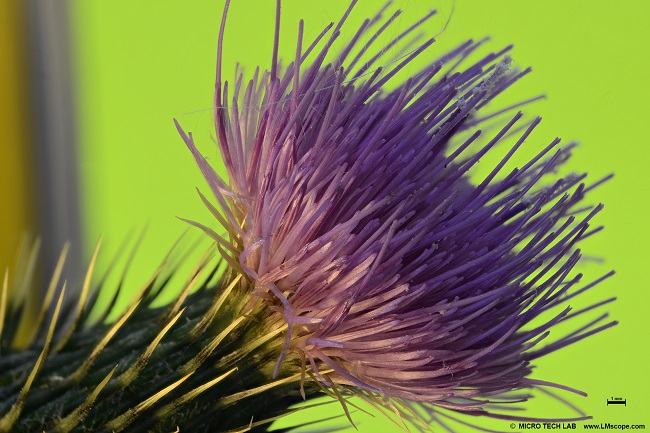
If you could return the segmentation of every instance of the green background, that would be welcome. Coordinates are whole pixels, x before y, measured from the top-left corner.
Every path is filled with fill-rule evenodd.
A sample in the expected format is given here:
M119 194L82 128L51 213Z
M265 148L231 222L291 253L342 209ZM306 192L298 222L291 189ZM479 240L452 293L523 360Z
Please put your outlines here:
M587 170L592 181L614 171L616 178L593 193L589 199L607 204L597 219L607 230L582 244L587 255L605 260L580 265L588 282L614 268L619 273L579 301L579 305L617 295L620 300L609 308L612 317L622 322L618 327L540 360L533 376L559 382L587 391L588 398L570 398L599 422L650 424L647 412L648 364L647 225L649 183L647 179L648 60L650 3L642 1L621 2L589 1L436 1L405 0L396 3L407 11L397 27L401 29L432 7L441 12L426 28L428 35L440 32L451 14L448 26L419 61L430 61L464 39L493 36L484 53L515 43L512 55L517 66L533 66L534 71L502 97L504 104L544 93L549 97L523 109L528 115L541 114L544 120L523 150L523 156L530 156L556 136L581 142L568 168L578 171ZM193 189L206 186L172 123L172 117L194 133L200 149L218 165L211 118L216 43L222 0L72 0L72 38L76 59L77 105L80 129L80 169L89 253L100 234L103 238L102 264L105 268L125 237L134 243L137 232L147 225L145 238L127 276L126 287L134 291L148 278L178 235L187 227L175 215L208 223L212 220ZM224 71L229 79L238 60L250 71L257 64L267 68L271 59L274 1L233 0L227 26ZM283 1L282 56L293 58L298 18L306 20L305 42L311 40L328 22L337 20L348 3L341 1L323 2ZM399 431L384 418L355 414L361 432ZM572 415L559 405L541 397L530 404L530 415ZM360 0L351 23L372 15L383 2ZM628 407L605 407L608 397L626 397ZM509 421L491 422L489 426L507 431Z

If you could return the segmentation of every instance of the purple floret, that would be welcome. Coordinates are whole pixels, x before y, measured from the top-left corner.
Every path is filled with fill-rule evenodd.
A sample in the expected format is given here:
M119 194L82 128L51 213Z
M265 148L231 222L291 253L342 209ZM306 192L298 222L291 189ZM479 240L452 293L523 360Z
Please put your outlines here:
M486 56L464 69L460 65L485 42L467 42L432 62L393 90L384 90L387 82L435 41L429 39L387 66L380 66L386 47L373 46L378 34L389 28L399 13L383 18L386 8L364 23L349 43L329 61L331 48L355 2L336 25L330 25L305 49L301 21L295 60L284 69L278 63L279 8L271 72L257 70L247 85L241 73L231 88L221 77L221 56L228 3L225 8L219 39L215 103L215 122L218 142L231 184L219 178L195 147L192 138L179 129L208 182L222 212L212 211L228 233L222 236L202 224L194 223L214 238L231 263L249 278L252 298L283 315L289 327L278 368L289 353L297 353L324 384L353 385L364 390L466 412L489 414L484 408L490 396L534 386L550 386L581 393L565 386L529 378L532 360L617 324L604 321L606 314L563 338L547 339L552 327L585 311L573 312L566 302L613 274L581 287L581 275L571 272L582 256L576 243L600 229L588 230L592 219L603 207L581 204L586 193L583 173L548 180L569 157L573 144L563 147L556 138L524 166L504 172L504 166L529 137L541 119L525 120L521 111L502 127L488 132L477 129L490 117L482 112L484 106L530 70L511 71L510 47ZM478 185L468 174L484 155L510 135L520 136L506 155ZM429 14L395 38L395 46L434 14ZM525 418L488 412L493 416L513 420ZM540 321L539 316L553 308L555 312ZM327 378L319 373L324 369L334 370ZM614 299L585 308L590 310Z

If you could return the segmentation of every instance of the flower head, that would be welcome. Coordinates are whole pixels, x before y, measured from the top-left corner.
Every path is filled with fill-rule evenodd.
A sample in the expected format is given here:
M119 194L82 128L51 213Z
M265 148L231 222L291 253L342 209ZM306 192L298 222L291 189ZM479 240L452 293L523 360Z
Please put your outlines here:
M464 68L464 60L485 42L468 41L436 59L389 92L385 85L417 56L430 56L431 38L384 67L385 48L373 45L378 35L391 26L399 12L384 18L386 8L362 24L357 33L332 59L329 54L355 2L335 26L330 25L312 42L303 45L303 25L301 21L295 58L284 70L278 63L279 2L273 60L269 71L256 72L246 85L241 73L231 88L222 79L221 64L227 3L219 38L215 102L215 123L219 147L230 177L230 184L219 178L196 148L191 136L180 130L220 205L221 213L202 197L228 234L224 237L205 226L194 222L218 241L222 250L250 282L252 300L280 313L289 326L278 368L288 354L297 354L324 384L353 385L364 390L466 412L485 413L486 396L538 385L571 388L530 378L531 361L616 324L596 321L563 338L546 341L552 327L577 315L566 303L598 282L579 287L581 276L571 273L581 256L576 244L590 234L589 223L602 206L577 207L590 188L582 184L585 174L573 174L548 180L569 157L573 144L562 147L556 138L521 168L506 169L507 162L531 135L541 119L526 120L520 111L498 130L478 130L491 113L482 114L489 102L530 70L512 71L510 48L491 54ZM474 166L499 143L513 134L519 139L486 177L476 182L468 176ZM395 38L395 46L434 14L429 14ZM555 311L543 322L536 321L545 311Z

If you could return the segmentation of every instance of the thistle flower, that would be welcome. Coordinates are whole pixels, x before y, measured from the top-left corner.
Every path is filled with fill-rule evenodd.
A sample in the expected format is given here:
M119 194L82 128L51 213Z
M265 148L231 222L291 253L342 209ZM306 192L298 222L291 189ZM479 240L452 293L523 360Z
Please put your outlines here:
M63 304L66 282L59 282L68 247L64 247L26 348L15 347L17 325L28 318L23 301L37 257L38 243L27 253L13 280L6 271L0 289L0 431L205 432L266 430L270 421L294 411L290 406L303 398L330 394L348 414L349 397L357 395L378 408L386 407L423 430L445 410L512 420L527 418L506 414L504 405L519 401L509 391L540 387L572 388L530 376L533 360L615 325L616 321L602 324L607 314L563 337L547 341L553 327L614 299L574 311L566 304L611 274L581 286L581 275L571 272L581 258L577 243L601 228L587 230L593 217L603 206L582 206L584 195L603 181L585 187L581 173L548 180L569 157L573 144L560 148L557 138L521 168L506 171L508 161L530 136L540 120L526 121L520 112L496 132L476 129L497 113L484 113L489 102L530 70L512 71L511 46L462 68L484 43L469 41L448 52L390 91L385 86L416 57L428 56L432 38L389 63L385 58L386 49L397 46L433 15L433 11L383 47L375 47L377 37L392 26L400 11L385 18L388 4L362 26L332 60L330 53L354 4L305 48L301 21L295 60L284 69L278 63L280 4L278 0L273 58L270 71L256 72L245 88L241 73L230 96L221 68L228 1L225 6L218 42L215 118L218 143L230 177L229 183L218 177L177 122L177 127L208 182L219 207L198 193L226 234L191 220L217 242L201 259L169 305L155 309L151 306L176 269L172 251L113 324L104 322L113 309L120 289L96 322L89 319L104 281L92 292L91 283L99 246L95 250L75 304ZM519 139L483 180L476 182L469 175L480 159L510 135Z
M602 206L581 206L584 195L603 181L587 186L582 182L587 174L573 174L548 180L569 157L574 143L562 147L556 138L522 167L503 172L509 160L531 135L541 119L526 121L520 111L497 131L478 130L494 113L483 113L488 103L531 70L512 71L511 47L487 55L468 67L461 66L485 41L468 41L433 61L390 91L385 90L387 83L417 57L430 56L431 38L384 67L386 47L374 47L375 38L392 25L399 11L384 19L385 8L364 24L330 61L328 55L356 1L332 30L332 23L312 42L303 46L303 22L299 27L295 60L283 69L278 60L280 5L278 0L273 58L269 72L256 70L247 85L241 72L230 91L222 76L221 66L228 1L225 6L218 44L214 122L219 146L231 183L219 178L197 149L192 138L177 125L219 204L219 212L204 195L200 196L227 232L224 238L203 224L191 222L215 239L230 262L248 280L251 305L263 305L286 322L287 332L274 374L294 355L323 385L426 404L430 407L512 420L530 419L501 413L499 396L510 391L542 386L585 394L568 386L530 377L532 361L617 324L601 318L549 343L551 328L613 299L574 312L567 303L603 279L580 286L582 275L571 273L581 256L577 243L601 229L587 230ZM499 143L516 134L517 141L484 179L476 183L468 176L475 165ZM396 37L390 46L396 45L431 17L433 12ZM536 319L551 310L552 317L542 322Z

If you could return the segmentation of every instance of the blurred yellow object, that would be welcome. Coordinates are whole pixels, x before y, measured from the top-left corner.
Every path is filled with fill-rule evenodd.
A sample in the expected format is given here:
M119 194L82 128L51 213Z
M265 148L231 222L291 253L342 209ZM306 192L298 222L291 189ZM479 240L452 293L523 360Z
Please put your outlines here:
M29 81L27 33L25 26L24 2L17 0L5 0L0 3L0 57L2 64L0 71L0 128L1 132L0 145L0 266L4 275L6 267L10 269L9 276L11 280L21 242L27 233L36 233L36 216L35 177L32 172L34 168L34 158L29 127ZM27 302L26 308L31 309L35 302Z
M28 128L29 81L27 62L28 58L23 2L16 0L0 1L0 58L3 64L0 70L0 121L1 129L0 154L0 264L2 268L12 265L22 237L26 232L34 232L35 214L34 180L30 173L33 157Z

